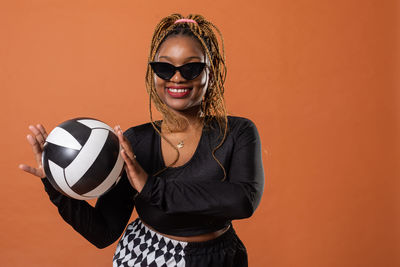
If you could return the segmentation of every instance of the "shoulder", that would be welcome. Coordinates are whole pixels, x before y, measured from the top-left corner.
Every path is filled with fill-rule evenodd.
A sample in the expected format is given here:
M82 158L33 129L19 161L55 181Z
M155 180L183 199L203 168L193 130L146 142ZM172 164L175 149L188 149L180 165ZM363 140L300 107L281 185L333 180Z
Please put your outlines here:
M239 134L244 132L245 131L253 130L257 131L257 129L255 123L251 120L247 118L235 116L228 116L228 127L230 132Z
M228 117L227 115L228 121L228 123L232 126L245 126L243 127L250 126L255 126L254 122L248 118L236 116L233 116L229 115Z
M260 137L256 126L254 122L251 120L247 118L234 116L228 116L228 123L229 133L235 141L235 142L241 144L239 143L247 144L252 142L256 142L256 143L260 142Z
M133 134L138 135L147 133L150 131L155 130L150 122L147 123L142 124L134 126L133 126L127 129L124 133L124 135L131 135Z
M258 137L258 132L254 122L247 118L237 116L233 116L229 115L227 118L227 138L233 138L234 141L242 135L245 134L254 136ZM218 124L219 124L218 120L214 117L208 128L214 137L218 140L221 138L221 129Z
M135 126L133 126L127 129L124 133L124 134L131 143L134 142L136 143L137 142L144 139L155 132L154 129L153 125L149 122L147 123L142 124Z

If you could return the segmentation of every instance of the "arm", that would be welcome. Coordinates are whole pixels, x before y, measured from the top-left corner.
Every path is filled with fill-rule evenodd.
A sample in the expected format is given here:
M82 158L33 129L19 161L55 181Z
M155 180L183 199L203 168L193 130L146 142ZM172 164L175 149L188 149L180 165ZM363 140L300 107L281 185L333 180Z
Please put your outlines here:
M129 219L133 209L134 204L133 200L134 190L129 183L124 172L124 174L118 184L108 192L100 197L99 197L94 208L84 200L79 200L68 197L55 190L46 178L41 179L43 183L51 201L58 209L59 213L65 221L90 242L99 248L105 248L117 240L122 233Z
M147 202L156 206L168 214L189 213L206 215L224 219L237 219L250 217L259 204L263 190L264 184L264 173L262 164L260 139L255 125L249 121L247 125L240 130L235 139L235 144L229 169L227 169L227 179L224 181L211 181L207 182L166 179L155 176L149 176L146 183L136 199Z

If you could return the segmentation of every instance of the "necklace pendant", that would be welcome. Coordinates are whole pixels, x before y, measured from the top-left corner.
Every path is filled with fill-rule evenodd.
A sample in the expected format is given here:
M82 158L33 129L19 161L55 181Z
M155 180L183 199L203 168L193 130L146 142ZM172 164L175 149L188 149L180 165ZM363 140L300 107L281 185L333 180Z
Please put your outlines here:
M180 149L184 147L184 143L185 142L181 141L175 146L179 149Z

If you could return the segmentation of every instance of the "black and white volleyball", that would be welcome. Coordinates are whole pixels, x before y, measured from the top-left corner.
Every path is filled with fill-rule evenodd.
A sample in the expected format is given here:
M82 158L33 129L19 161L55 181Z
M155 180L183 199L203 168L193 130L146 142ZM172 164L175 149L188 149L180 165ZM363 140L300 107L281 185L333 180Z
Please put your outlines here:
M57 190L66 195L76 199L88 199L95 198L103 194L111 188L118 182L122 172L124 161L120 154L120 146L118 138L111 127L104 123L98 120L90 118L77 118L63 122L51 131L47 138L43 148L42 161L43 167L48 180Z

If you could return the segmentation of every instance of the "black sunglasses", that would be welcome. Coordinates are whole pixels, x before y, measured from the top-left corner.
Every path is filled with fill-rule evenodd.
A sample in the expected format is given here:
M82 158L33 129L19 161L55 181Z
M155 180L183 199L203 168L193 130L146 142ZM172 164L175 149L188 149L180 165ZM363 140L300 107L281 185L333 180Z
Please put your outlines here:
M177 70L180 72L181 76L187 80L192 80L199 76L203 70L206 65L206 63L200 62L193 62L182 65L178 67L175 66L169 63L163 62L152 62L148 63L150 64L152 68L156 75L162 79L166 80L170 80L175 74Z

